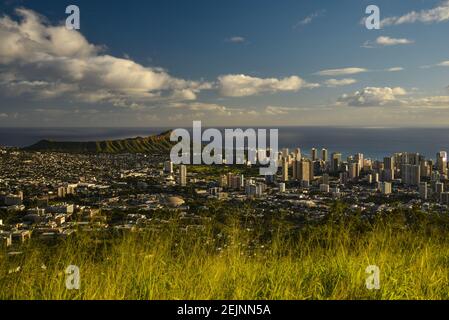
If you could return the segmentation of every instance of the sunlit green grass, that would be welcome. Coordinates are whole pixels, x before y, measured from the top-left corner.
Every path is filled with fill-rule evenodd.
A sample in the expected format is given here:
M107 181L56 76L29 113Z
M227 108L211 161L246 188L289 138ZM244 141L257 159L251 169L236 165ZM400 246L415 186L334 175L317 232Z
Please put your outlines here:
M108 240L100 240L91 235L81 234L52 247L33 241L24 248L24 255L13 258L1 255L0 299L445 299L449 298L449 241L443 228L420 221L411 226L402 221L391 219L369 223L341 221L303 227L300 231L278 226L269 235L256 227L249 229L243 224L230 222L218 230L216 226L208 226L202 231L180 232L175 221L162 232L131 233L125 236L115 236ZM81 290L66 290L64 269L69 265L78 265L81 272ZM365 270L368 265L377 265L380 269L380 290L367 290L365 283L367 276ZM19 272L7 273L18 266L22 267Z

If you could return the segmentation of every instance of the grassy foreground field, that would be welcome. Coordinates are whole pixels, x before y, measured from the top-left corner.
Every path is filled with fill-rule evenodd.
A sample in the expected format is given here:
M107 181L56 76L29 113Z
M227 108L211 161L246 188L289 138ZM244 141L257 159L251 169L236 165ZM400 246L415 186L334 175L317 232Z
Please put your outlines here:
M179 226L174 222L157 232L146 231L111 237L81 234L52 247L32 241L23 249L24 253L14 258L0 254L0 299L449 299L449 245L447 219L439 216L426 217L419 213L401 211L369 222L359 218L333 218L326 222L295 228L288 224L270 223L268 232L267 225L258 225L233 218L222 224L211 223L202 229L180 232ZM64 269L69 265L77 265L80 269L81 290L66 290ZM365 287L366 274L365 270L368 265L377 265L380 269L380 289L371 291Z

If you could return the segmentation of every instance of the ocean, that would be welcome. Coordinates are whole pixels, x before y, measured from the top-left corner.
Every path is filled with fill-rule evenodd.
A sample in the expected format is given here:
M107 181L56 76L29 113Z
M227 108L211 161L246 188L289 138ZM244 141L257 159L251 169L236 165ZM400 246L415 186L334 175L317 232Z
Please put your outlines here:
M449 150L449 128L361 128L339 127L279 127L279 147L293 149L299 147L304 154L310 154L310 150L314 147L318 149L325 148L329 150L329 154L333 152L341 152L345 157L356 153L363 153L367 158L376 159L381 159L396 152L417 152L429 158L434 159L437 152L441 150ZM84 141L107 140L129 138L140 136L146 136L160 133L170 128L158 128L0 128L0 145L4 146L23 147L33 144L42 139L48 139L58 141Z

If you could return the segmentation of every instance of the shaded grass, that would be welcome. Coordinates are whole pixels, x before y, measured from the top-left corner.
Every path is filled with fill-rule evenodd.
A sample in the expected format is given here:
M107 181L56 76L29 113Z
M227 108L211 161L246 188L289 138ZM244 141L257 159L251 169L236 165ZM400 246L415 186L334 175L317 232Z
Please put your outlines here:
M288 225L277 224L274 230L267 237L266 227L248 226L236 220L231 220L219 227L212 223L201 230L181 232L176 220L159 232L147 231L127 234L123 236L103 236L91 234L80 234L54 246L45 245L33 240L23 248L24 254L15 258L0 254L0 299L283 299L449 299L449 244L446 230L439 225L429 224L424 220L411 225L395 217L369 223L358 220L334 221L322 224L308 225L295 230ZM65 286L65 270L68 265L78 265L81 272L81 290L67 290ZM366 277L365 268L370 265L380 266L381 290L367 291L365 284ZM7 272L19 266L22 270L12 273Z

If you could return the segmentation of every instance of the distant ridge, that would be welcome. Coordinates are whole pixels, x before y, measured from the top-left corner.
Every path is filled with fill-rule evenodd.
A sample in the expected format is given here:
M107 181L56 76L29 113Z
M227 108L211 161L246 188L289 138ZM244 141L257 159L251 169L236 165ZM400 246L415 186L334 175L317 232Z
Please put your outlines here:
M146 137L140 137L118 140L108 140L100 141L80 142L60 141L42 140L30 146L23 148L23 150L32 151L62 152L71 153L106 153L111 154L132 153L164 154L169 152L173 144L170 140L171 131L167 131L158 135L154 135Z

